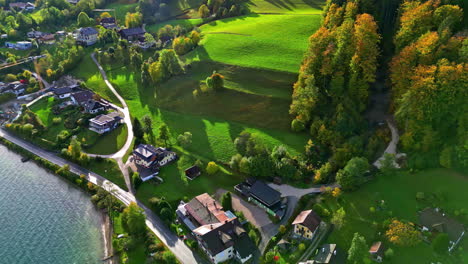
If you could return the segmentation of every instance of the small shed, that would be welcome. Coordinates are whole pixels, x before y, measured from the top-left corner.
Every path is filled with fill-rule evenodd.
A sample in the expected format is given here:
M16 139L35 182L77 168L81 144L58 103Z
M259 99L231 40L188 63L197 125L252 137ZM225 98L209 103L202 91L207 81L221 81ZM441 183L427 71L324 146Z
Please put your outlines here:
M185 175L191 180L195 179L196 177L200 176L201 173L201 169L197 166L193 166L185 170Z
M381 241L377 241L379 242L372 243L374 244L370 247L369 252L373 260L380 263L381 262L383 261L384 251L384 249Z

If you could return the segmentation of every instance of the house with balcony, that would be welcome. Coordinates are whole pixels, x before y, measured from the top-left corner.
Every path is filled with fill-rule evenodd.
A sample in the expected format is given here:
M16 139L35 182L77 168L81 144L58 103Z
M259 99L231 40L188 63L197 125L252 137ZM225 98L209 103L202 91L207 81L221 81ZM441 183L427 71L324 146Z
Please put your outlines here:
M95 117L89 120L89 129L99 134L103 134L111 131L115 129L121 124L123 119L122 118L119 114L118 112L112 112L108 114L102 114Z

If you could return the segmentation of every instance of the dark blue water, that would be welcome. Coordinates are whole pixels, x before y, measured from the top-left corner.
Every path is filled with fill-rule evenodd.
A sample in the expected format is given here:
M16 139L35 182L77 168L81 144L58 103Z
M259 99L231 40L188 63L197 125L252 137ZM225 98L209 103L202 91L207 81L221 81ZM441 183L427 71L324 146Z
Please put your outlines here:
M101 227L102 215L95 209L88 196L62 179L49 173L32 162L22 163L20 156L7 150L4 146L0 146L0 264L49 264L56 263L65 264L102 263L104 248Z

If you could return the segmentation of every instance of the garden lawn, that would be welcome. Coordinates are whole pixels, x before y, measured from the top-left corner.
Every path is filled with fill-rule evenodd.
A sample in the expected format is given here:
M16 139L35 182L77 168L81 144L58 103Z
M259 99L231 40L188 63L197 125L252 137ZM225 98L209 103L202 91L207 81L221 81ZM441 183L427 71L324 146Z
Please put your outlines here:
M430 202L420 202L416 200L416 192L423 192L427 198L434 194L442 198L436 200L432 206L440 207L448 213L451 217L455 217L455 210L466 209L468 181L468 177L453 171L442 169L432 169L413 174L406 172L399 172L386 176L380 176L357 191L345 194L340 198L340 202L326 200L325 204L332 212L343 206L346 213L346 225L339 230L334 230L328 239L327 243L337 243L341 250L348 251L354 232L364 235L369 245L376 241L384 241L386 245L394 249L395 255L393 259L384 263L433 263L439 261L452 264L464 263L468 258L467 248L468 244L466 237L461 246L466 250L457 256L435 256L429 244L421 243L415 247L407 248L400 248L391 244L382 236L385 230L378 230L372 223L380 223L384 220L393 217L418 223L417 211L429 206ZM378 210L374 213L370 213L370 207L378 208L377 202L383 200L387 209ZM466 217L463 224L468 224Z
M251 12L260 13L271 13L294 14L321 14L325 3L325 1L321 0L277 0L273 1L269 0L252 0L247 3Z
M159 126L164 122L171 130L172 144L176 143L175 137L186 131L190 131L193 135L192 146L187 150L208 159L227 162L236 152L233 140L243 131L254 133L270 147L282 144L286 145L294 155L301 152L308 137L304 134L297 134L289 131L290 118L288 114L289 100L240 92L234 89L230 89L201 95L197 98L193 98L192 91L200 86L199 81L212 73L213 67L193 66L186 75L176 77L157 88L153 87L141 87L134 74L124 68L119 68L106 72L114 86L126 100L132 116L140 118L147 114L151 116L153 120L155 136L157 136ZM268 89L277 90L269 86L263 86L258 83L264 91ZM285 92L277 91L279 97ZM231 80L237 83L239 80ZM259 90L257 87L251 90Z
M184 170L192 166L195 159L184 156L183 158L169 165L162 168L159 175L165 182L156 185L155 181L149 181L142 184L137 191L137 198L141 201L148 205L148 200L152 197L165 197L172 206L176 206L182 200L189 200L198 195L207 192L205 193L213 194L217 189L222 188L227 190L234 191L234 186L242 181L243 177L238 175L234 175L222 169L213 175L210 175L204 172L198 177L193 180L188 180L185 175Z
M112 131L99 136L98 137L93 145L84 150L88 153L99 154L103 155L112 154L116 152L121 149L124 145L126 141L128 133L127 125L123 124L119 126L119 127ZM98 135L97 133L90 131L92 133Z
M201 27L203 37L199 47L185 56L192 60L211 60L221 62L228 64L296 73L298 72L305 50L306 52L309 36L319 28L322 16L318 15L261 15L253 14L251 15L231 18L214 21Z

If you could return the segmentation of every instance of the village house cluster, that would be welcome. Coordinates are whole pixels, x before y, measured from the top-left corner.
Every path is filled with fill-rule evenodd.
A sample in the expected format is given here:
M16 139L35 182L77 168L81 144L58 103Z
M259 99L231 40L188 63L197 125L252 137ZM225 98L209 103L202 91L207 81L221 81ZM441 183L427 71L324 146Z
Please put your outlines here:
M223 207L207 193L205 193L197 196L187 203L181 202L177 208L176 213L180 221L184 223L210 260L215 264L227 261L231 259L235 259L242 263L244 263L251 259L255 250L255 245L238 219L231 211L224 211Z

